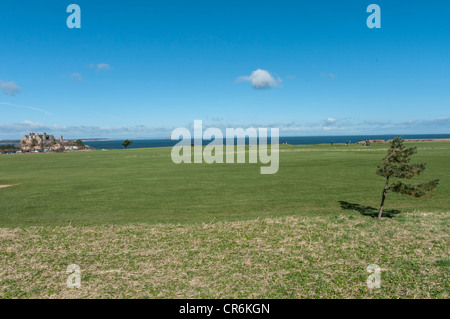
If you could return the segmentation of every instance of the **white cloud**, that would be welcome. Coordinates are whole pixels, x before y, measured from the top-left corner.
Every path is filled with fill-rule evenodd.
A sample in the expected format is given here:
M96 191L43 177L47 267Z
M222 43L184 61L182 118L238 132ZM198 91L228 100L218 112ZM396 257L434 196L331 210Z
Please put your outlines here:
M280 136L319 135L332 135L336 134L343 135L400 134L422 134L426 133L443 134L448 134L448 128L450 124L450 118L448 117L434 119L402 122L380 121L352 121L344 119L336 119L331 117L320 121L302 121L249 123L221 123L213 122L209 123L204 123L204 131L209 127L216 127L224 131L227 127L241 127L245 128L252 127L273 127L280 128ZM184 125L168 126L159 126L159 127L143 125L109 127L93 126L84 126L48 125L32 121L23 121L19 123L4 124L0 123L0 140L5 139L18 139L29 132L45 132L56 136L63 135L68 138L135 138L139 137L148 138L165 137L170 136L171 132L177 127L187 127L192 133L193 129L193 123L189 122Z
M0 81L0 88L3 92L4 94L14 96L22 91L22 88L15 83L14 81L6 82Z
M94 138L98 137L111 138L121 138L130 137L134 138L142 136L143 137L167 137L175 127L152 127L144 125L107 127L95 126L86 126L82 125L78 126L54 125L49 125L27 120L18 123L2 124L0 122L0 140L5 139L19 139L24 135L30 132L45 132L56 136L63 135L68 138Z
M78 81L76 82L81 82L83 81L82 76L80 73L72 73L71 76L72 77L76 79Z
M100 63L95 65L93 64L91 64L90 67L92 68L96 68L97 71L106 71L111 69L111 66L108 64L104 63Z
M333 73L324 74L326 73L324 73L319 74L323 77L329 77L333 79L337 78L336 77Z
M29 120L26 120L17 124L28 128L40 128L47 127L43 124L38 122L34 122Z
M110 65L105 63L102 63L97 65L97 70L109 70L111 69Z
M333 118L326 118L328 119L324 120L322 127L323 130L330 130L337 129L337 125L338 123L337 119Z
M258 70L253 71L251 75L249 76L242 76L237 79L238 83L243 81L251 83L253 88L258 89L267 89L279 86L281 84L282 80L278 77L275 79L268 71L260 69L256 69Z

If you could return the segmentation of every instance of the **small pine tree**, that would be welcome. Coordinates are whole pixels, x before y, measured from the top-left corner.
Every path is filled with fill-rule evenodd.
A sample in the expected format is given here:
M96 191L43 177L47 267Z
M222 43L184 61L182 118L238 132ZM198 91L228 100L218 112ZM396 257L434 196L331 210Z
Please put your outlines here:
M385 185L382 194L382 198L378 218L380 220L383 212L385 198L388 191L390 191L416 197L420 197L429 193L437 187L439 180L432 180L428 182L413 184L407 184L400 180L391 183L390 178L406 179L410 179L424 171L426 167L426 163L410 163L410 157L417 152L417 147L407 148L403 145L404 141L401 137L397 137L391 141L391 145L386 156L383 160L381 165L377 167L376 173L386 178Z
M122 147L123 145L126 150L127 148L127 147L133 143L133 142L127 139L126 140L122 142Z
M79 147L84 147L85 146L82 140L80 139L79 139L75 141L75 145Z

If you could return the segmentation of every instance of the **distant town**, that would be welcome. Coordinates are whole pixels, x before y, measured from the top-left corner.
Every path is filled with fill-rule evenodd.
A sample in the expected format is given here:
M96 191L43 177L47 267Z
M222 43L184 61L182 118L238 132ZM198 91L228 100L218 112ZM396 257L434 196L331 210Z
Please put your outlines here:
M10 141L9 140L10 144L6 144L0 145L0 153L5 154L28 153L55 152L75 151L82 150L90 149L92 148L84 144L84 142L79 139L77 140L64 140L62 135L61 137L55 139L54 135L49 135L44 132L43 134L38 134L30 132L28 135L24 135L19 142L15 141Z

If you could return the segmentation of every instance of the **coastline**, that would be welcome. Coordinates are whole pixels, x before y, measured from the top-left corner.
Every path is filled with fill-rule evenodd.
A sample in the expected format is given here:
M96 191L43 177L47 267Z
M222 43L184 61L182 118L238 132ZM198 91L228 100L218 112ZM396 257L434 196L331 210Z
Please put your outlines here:
M358 136L299 136L279 137L279 145L311 145L330 144L331 142L334 144L347 144L345 143L364 145L368 141L371 143L386 143L390 141L394 138L394 135L377 135L367 136L362 135ZM162 138L158 138L156 139L135 139L129 149L150 148L173 147L180 141L176 140L170 140ZM120 139L111 139L103 138L101 139L93 139L85 140L85 145L97 150L106 150L123 149ZM450 134L441 134L442 137L436 134L424 135L419 134L415 135L412 134L403 136L405 142L443 142L450 141ZM9 145L11 140L0 141L0 145ZM203 140L203 145L209 144L211 140ZM224 145L227 143L224 139Z

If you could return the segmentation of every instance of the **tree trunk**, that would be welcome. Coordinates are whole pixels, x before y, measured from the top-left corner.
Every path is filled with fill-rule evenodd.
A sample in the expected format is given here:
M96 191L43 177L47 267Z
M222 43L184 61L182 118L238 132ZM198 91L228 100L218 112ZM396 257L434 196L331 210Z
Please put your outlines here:
M389 183L389 175L386 179L385 187L384 188L382 194L382 198L379 212L378 216L378 220L380 220L383 212L384 204Z

